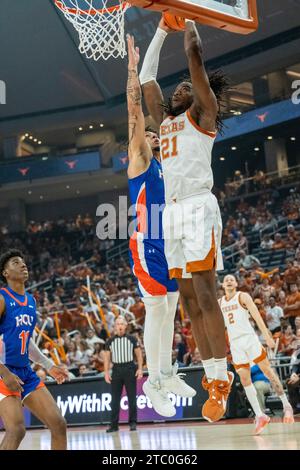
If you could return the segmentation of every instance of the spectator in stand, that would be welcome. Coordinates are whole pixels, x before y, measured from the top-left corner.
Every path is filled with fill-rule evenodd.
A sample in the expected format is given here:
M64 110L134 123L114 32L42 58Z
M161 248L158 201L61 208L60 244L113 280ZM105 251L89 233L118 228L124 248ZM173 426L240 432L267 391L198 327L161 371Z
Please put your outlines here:
M184 342L182 334L178 333L177 332L174 336L174 349L178 351L177 355L177 359L180 363L184 363L184 355L186 354L187 350L185 342Z
M94 326L95 330L95 332L98 338L99 338L105 342L108 336L107 332L102 322L97 321Z
M69 345L67 355L67 363L68 369L75 368L77 368L78 364L81 362L82 354L77 345L75 342L76 341L71 341L71 343Z
M294 412L294 414L298 414L300 409L299 405L300 403L300 351L298 350L295 355L295 360L292 366L291 375L289 379L287 381L289 400L293 408Z
M42 307L39 311L39 313L37 323L38 328L42 328L45 323L44 332L50 336L54 327L54 322L52 318L48 315L48 311L46 307Z
M293 341L297 339L293 332L291 325L288 325L283 328L283 332L280 337L279 344L278 352L282 355L285 356L290 356L293 354L294 350L292 346Z
M277 272L272 275L271 284L272 286L275 290L275 292L280 292L282 289L284 283L281 277L280 273Z
M63 309L61 314L60 315L60 327L67 330L71 330L73 326L73 316L71 312L67 307L68 306L63 306Z
M286 247L286 243L283 239L281 234L280 233L276 233L274 237L274 243L272 247L273 250L284 250Z
M292 285L290 284L295 284L297 283L297 279L300 272L300 267L298 267L296 263L294 263L291 261L289 261L286 266L286 270L284 272L284 277L287 284Z
M290 287L290 295L287 296L286 301L286 305L284 309L284 312L285 316L289 318L291 323L292 327L295 327L295 318L299 316L300 316L300 292L299 292L297 284L291 284Z
M248 252L248 241L243 232L239 231L238 232L237 237L236 246L239 251L242 250L246 252Z
M263 217L262 216L258 216L256 221L252 229L253 232L257 232L263 230L265 227L265 222Z
M274 242L271 238L269 234L265 234L261 243L260 246L262 250L269 250L273 248Z
M266 309L266 319L267 325L273 336L274 333L281 331L281 324L280 319L284 317L283 309L280 306L276 305L276 299L273 295L269 299L269 303Z
M299 268L300 268L300 243L296 251L295 256L294 265Z
M90 349L86 341L87 340L81 340L79 345L79 349L81 353L81 355L80 362L88 366L90 364L91 356L92 358L94 348L92 349Z
M269 299L271 295L275 295L276 292L274 288L269 284L269 280L267 276L266 278L263 279L261 284L260 284L255 288L254 293L253 292L254 297L259 297L265 302L263 303L268 303Z
M173 349L172 352L172 366L176 365L175 364L180 368L185 367L185 363L184 362L179 360L178 357L178 349Z
M101 373L102 372L104 371L104 358L105 356L104 345L100 343L96 343L94 347L94 351L92 356L91 357L91 364L93 368L94 369Z
M240 255L240 259L238 263L237 262L237 267L238 269L242 267L247 270L251 269L255 269L259 267L260 265L260 261L255 256L251 255L247 255L245 251L241 251Z
M86 342L87 344L89 349L93 350L96 344L99 343L105 344L105 341L97 336L94 330L90 328L89 328L86 333Z
M300 236L298 232L296 230L294 226L295 225L290 224L288 227L287 235L286 246L289 251L291 251L295 252L295 251L299 244L300 240Z
M195 348L194 352L192 353L191 362L189 366L192 367L198 367L202 365L201 356L198 348Z
M129 309L134 315L137 323L141 325L144 325L145 317L145 306L138 295L135 295L134 298L135 303Z
M79 369L79 377L83 377L87 376L89 371L86 364L79 364L78 371Z
M114 327L114 323L116 318L112 311L112 303L102 304L102 308L106 321L108 330L111 332L112 331Z
M277 304L284 310L286 306L286 295L284 290L283 289L279 291L277 298Z
M130 309L135 303L134 298L128 294L128 293L125 289L121 291L121 296L118 302L119 306L125 309Z
M97 283L95 284L96 294L98 294L100 299L102 300L106 297L106 293L104 289L103 288L100 283Z

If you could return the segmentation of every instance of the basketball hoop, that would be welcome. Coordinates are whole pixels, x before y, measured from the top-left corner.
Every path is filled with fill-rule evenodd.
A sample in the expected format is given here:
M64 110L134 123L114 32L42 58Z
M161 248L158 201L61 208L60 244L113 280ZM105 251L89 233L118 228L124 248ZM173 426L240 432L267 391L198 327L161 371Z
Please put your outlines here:
M119 0L118 4L114 6L108 7L107 4L109 0L102 0L102 8L100 9L95 7L95 0L54 0L55 5L60 9L68 21L72 23L79 35L79 51L89 59L93 58L96 61L101 58L106 60L111 57L116 58L120 57L123 58L126 54L126 44L124 34L124 16L126 11L131 5L123 0Z

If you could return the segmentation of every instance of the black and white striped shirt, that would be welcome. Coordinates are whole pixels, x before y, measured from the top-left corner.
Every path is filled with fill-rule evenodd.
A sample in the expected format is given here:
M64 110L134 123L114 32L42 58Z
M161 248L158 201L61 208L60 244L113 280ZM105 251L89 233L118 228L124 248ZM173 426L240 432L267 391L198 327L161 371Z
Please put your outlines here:
M127 335L121 336L116 335L106 341L105 350L110 351L112 356L112 364L121 364L126 363L133 362L134 358L134 349L140 346L137 340L134 336L129 335L125 334Z

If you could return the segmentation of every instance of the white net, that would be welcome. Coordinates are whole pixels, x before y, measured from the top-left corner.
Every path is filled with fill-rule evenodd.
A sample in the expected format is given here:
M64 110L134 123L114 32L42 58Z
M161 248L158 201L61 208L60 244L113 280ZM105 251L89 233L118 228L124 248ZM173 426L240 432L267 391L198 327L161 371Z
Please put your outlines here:
M102 0L100 8L96 9L95 0L54 0L56 5L63 13L67 20L71 22L79 35L79 51L89 59L99 60L101 58L106 60L111 57L116 58L120 57L123 58L126 54L126 44L124 34L124 17L126 10L131 6L123 0L116 0L118 4L111 7L108 6L108 0ZM99 0L97 6L99 7Z

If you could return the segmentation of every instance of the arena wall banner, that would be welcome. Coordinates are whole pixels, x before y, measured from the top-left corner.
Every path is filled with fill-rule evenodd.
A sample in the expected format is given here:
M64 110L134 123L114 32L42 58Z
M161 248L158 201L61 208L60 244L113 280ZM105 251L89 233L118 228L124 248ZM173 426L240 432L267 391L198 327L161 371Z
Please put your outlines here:
M94 378L77 379L62 385L58 385L50 383L46 385L54 397L63 415L67 421L68 425L104 424L110 422L111 400L111 386L104 381L104 378L92 377ZM137 396L138 422L171 421L191 419L199 419L201 416L201 409L204 402L207 398L207 395L201 387L201 381L203 374L203 368L190 368L181 370L186 373L185 381L197 390L197 395L193 398L183 398L172 395L170 396L176 408L176 416L171 418L163 418L154 411L149 401L145 396L142 390L142 385L147 378L145 375L137 384ZM120 422L128 422L128 400L124 389L121 402ZM26 427L38 427L42 425L37 419L26 410L24 410L25 415Z
M70 156L52 156L41 158L35 158L25 159L20 158L18 162L3 164L1 165L0 178L0 184L13 183L28 180L61 176L76 174L84 172L97 171L101 169L101 156L98 150L97 152L91 152L81 153Z

